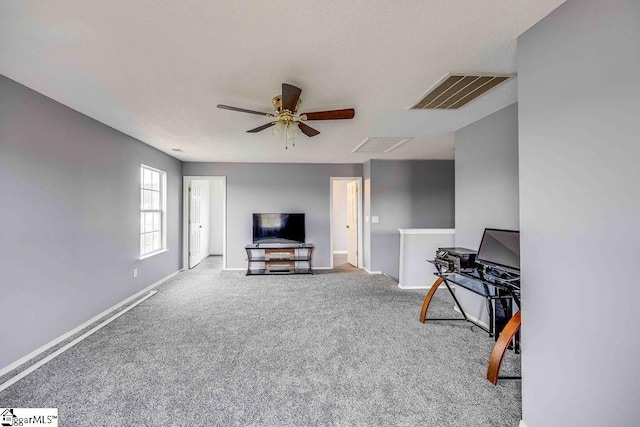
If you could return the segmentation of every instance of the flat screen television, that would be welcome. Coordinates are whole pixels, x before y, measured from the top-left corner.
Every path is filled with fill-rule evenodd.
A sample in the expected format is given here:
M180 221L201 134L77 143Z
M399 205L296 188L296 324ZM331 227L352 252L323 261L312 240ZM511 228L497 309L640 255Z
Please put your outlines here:
M253 243L305 243L305 214L301 213L253 213Z
M484 232L482 239L476 258L476 263L487 266L501 268L507 271L520 272L520 250L519 231L488 228Z

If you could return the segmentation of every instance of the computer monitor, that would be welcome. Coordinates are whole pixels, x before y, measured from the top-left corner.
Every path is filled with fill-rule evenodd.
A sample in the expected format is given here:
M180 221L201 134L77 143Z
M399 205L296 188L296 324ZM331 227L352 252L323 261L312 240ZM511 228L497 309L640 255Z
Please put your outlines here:
M519 231L486 228L483 235L476 259L476 263L490 267L495 267L503 269L506 271L516 272L520 272L520 252Z

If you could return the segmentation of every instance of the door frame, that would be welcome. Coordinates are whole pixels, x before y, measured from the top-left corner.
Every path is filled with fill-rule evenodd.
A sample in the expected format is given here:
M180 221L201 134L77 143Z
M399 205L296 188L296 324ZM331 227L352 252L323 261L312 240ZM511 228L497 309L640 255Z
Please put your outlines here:
M189 243L189 226L188 222L190 217L189 213L189 195L188 188L190 180L206 180L210 181L221 180L223 183L223 194L222 198L223 208L223 269L227 270L227 176L183 176L183 209L182 214L183 218L182 247L182 262L183 270L189 270L189 261L188 257Z
M211 216L210 207L211 209L210 184L209 180L190 180L190 191L188 192L189 206L188 219L192 221L188 226L187 232L188 240L188 269L191 269L198 265L208 254L204 254L202 242L204 236L207 240L206 248L209 248L210 232L210 227L202 228L202 211L205 210ZM199 214L196 222L194 220L194 200L197 198L202 202L202 194L195 190L201 190L206 187L209 191L209 195L204 198L209 201L209 206L205 206L201 203L198 206ZM194 229L197 229L198 236L197 241L199 248L192 248L190 243L194 243L193 239ZM200 226L194 228L195 224ZM210 222L210 217L206 222ZM193 181L198 183L194 185ZM203 231L207 233L203 235Z
M330 208L329 212L330 224L330 257L329 255L330 263L330 268L334 269L333 260L333 185L334 181L345 181L349 182L354 181L358 181L358 195L357 199L358 211L357 217L358 221L357 233L358 237L358 243L357 268L364 268L363 245L363 196L364 196L363 181L363 177L330 177Z

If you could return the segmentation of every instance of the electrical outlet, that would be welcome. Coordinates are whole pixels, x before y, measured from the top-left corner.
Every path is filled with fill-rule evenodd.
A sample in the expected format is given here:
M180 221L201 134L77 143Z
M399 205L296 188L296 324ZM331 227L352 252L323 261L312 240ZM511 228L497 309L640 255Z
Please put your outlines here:
M372 216L371 218L371 222L374 223L379 223L379 217L377 216Z
M136 278L137 278L138 274L138 270L136 269L134 269L133 272L133 277Z

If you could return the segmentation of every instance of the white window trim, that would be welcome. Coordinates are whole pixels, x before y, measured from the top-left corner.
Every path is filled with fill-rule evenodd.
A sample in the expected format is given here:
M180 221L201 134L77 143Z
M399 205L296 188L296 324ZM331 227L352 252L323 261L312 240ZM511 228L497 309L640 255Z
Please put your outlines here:
M167 200L168 196L167 179L167 172L157 168L143 164L141 164L140 169L144 168L160 173L160 188L162 220L161 229L161 249L145 254L141 254L138 258L139 261L168 251L167 242ZM138 185L140 197L142 198L142 180ZM140 214L143 210L142 207L142 199L140 201L138 210ZM138 237L139 242L142 232L139 228ZM140 253L140 246L138 250Z
M138 260L143 260L169 251L170 250L166 248L160 250L143 255L138 258Z

